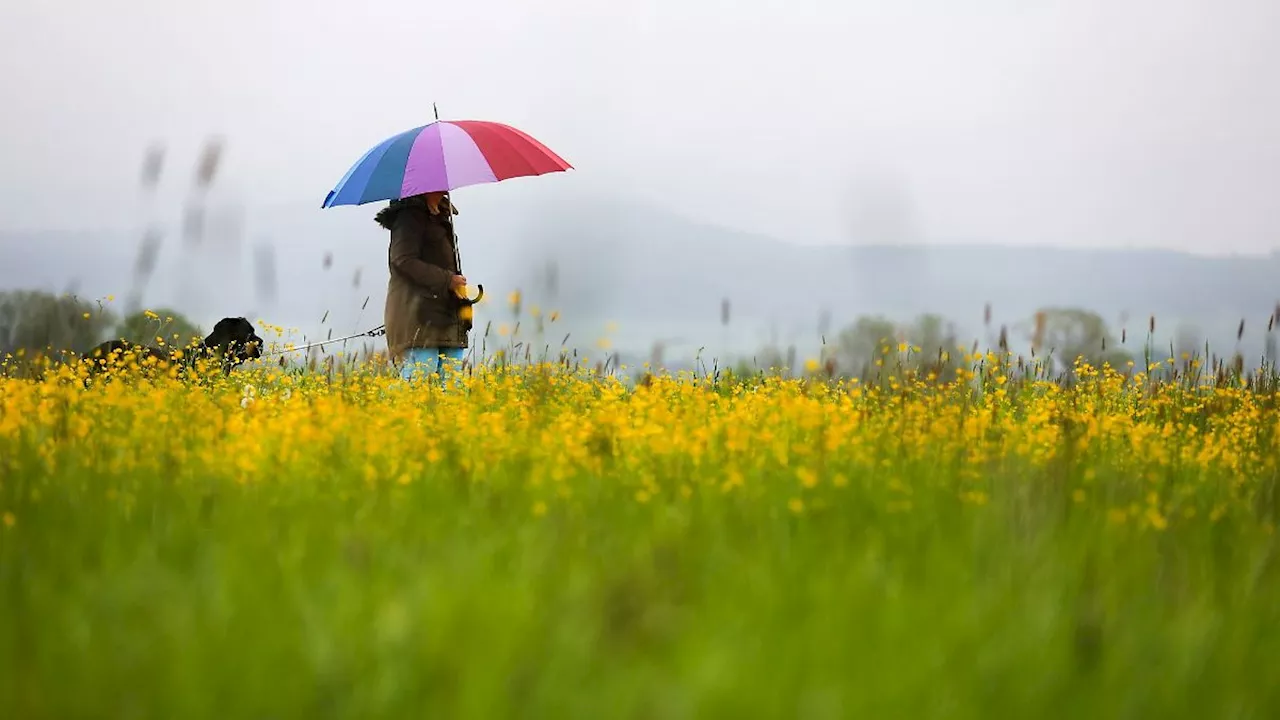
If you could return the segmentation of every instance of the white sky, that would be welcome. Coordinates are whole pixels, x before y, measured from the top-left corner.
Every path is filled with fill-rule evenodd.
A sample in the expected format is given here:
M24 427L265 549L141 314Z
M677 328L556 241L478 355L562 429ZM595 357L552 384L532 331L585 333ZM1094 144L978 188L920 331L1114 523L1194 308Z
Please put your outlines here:
M139 210L137 181L142 153L155 140L169 146L166 191L182 198L200 145L210 133L228 138L227 187L256 209L292 204L315 207L368 145L430 119L432 101L446 117L500 120L524 128L579 168L554 182L504 183L503 198L534 192L602 192L664 202L695 218L819 244L872 240L1157 247L1194 251L1264 252L1280 246L1280 7L1278 0L661 0L615 3L574 0L468 0L464 2L313 0L0 0L0 229L135 227Z

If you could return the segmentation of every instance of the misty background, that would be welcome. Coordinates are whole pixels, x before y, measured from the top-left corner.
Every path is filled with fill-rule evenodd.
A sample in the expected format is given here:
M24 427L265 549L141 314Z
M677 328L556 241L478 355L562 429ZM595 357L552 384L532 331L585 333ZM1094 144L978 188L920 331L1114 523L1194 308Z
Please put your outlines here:
M144 307L175 307L207 327L224 315L241 315L298 330L292 340L360 332L381 323L388 237L371 219L384 203L320 210L323 197L369 146L429 120L437 102L443 119L495 119L529 132L576 166L572 172L456 190L463 272L488 292L475 324L511 323L506 294L521 289L525 305L561 312L549 343L568 333L585 349L607 334L614 349L643 358L659 342L669 357L749 355L770 343L812 354L823 337L867 314L902 320L939 312L967 339L983 334L983 307L991 302L997 324L1024 324L1041 306L1083 307L1134 333L1155 313L1163 331L1195 326L1211 341L1232 345L1242 318L1256 346L1280 295L1280 47L1269 41L1280 23L1280 4L1269 0L869 2L661 0L617 6L566 0L536 4L491 0L446 5L394 0L365 7L327 1L4 3L0 15L0 290L37 289L128 299L141 247L148 246L155 262L138 300ZM219 149L211 180L197 177L211 144Z

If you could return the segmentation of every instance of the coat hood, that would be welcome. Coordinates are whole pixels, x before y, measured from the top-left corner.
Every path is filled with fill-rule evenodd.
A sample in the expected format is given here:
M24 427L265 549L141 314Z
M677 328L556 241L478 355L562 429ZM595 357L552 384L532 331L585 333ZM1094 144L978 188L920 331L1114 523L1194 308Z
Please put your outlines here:
M385 229L390 230L394 224L397 217L406 209L415 205L420 208L424 208L420 200L413 198L399 199L391 201L389 205L376 214L374 220Z

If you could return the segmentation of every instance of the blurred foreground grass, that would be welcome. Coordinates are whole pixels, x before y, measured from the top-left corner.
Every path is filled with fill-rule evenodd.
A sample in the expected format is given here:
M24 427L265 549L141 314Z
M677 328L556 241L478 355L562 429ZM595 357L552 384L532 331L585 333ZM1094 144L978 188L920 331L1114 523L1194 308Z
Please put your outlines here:
M660 378L639 387L544 368L515 368L479 374L454 393L358 373L340 378L249 372L201 384L109 382L86 389L63 378L0 380L0 712L10 718L805 717L996 717L1271 718L1280 715L1280 559L1277 555L1277 395L1255 387L1203 387L1084 370L1075 384L1011 380L997 363L945 387L897 379L878 388L797 380L730 382Z

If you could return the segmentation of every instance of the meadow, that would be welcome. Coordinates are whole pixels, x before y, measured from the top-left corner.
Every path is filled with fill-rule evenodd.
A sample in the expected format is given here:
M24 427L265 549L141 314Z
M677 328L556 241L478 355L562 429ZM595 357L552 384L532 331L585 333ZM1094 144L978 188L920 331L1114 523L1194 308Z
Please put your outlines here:
M87 388L67 365L39 380L0 377L0 711L7 718L405 718L409 717L772 718L1272 718L1280 716L1280 590L1277 391L1274 384L1233 376L1159 378L1136 370L1078 366L1070 381L1026 372L992 354L971 356L951 382L890 372L871 385L820 377L652 376L637 384L553 363L475 368L459 389L399 382L376 372L294 373L252 368L224 378L97 381Z

